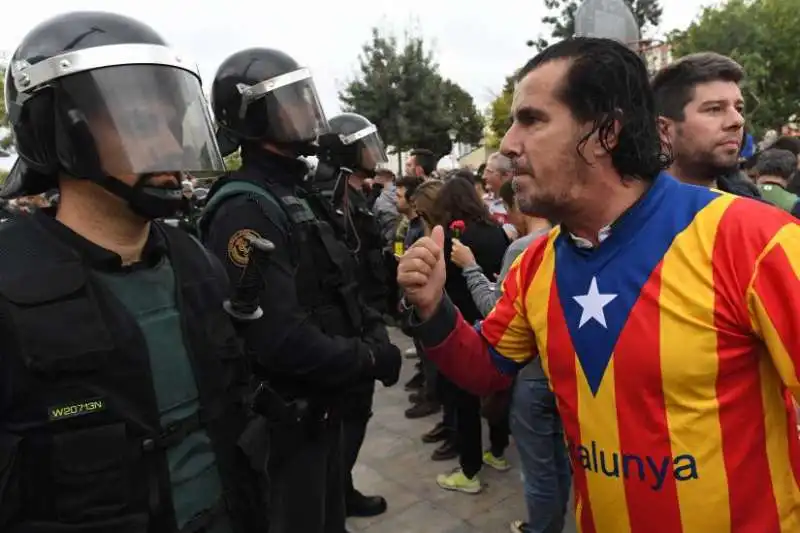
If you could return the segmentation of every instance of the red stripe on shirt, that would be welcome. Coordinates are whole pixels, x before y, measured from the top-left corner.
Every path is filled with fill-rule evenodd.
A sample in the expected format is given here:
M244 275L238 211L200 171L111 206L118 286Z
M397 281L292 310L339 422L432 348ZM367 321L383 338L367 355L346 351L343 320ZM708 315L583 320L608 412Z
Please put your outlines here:
M652 457L673 457L666 408L663 392L659 327L661 310L659 303L662 270L660 264L642 288L638 301L631 310L625 327L621 333L614 352L615 390L621 456ZM630 471L625 473L625 491L631 531L637 533L653 530L653 517L657 517L659 531L681 531L682 527L676 481L673 475L665 476L662 486L656 489L647 465L627 464ZM644 336L640 332L649 330L648 335ZM646 418L641 416L642 412L649 414Z
M750 323L744 302L747 283L752 277L757 259L769 239L766 235L743 231L742 224L753 207L750 202L737 200L730 205L719 221L712 256L712 262L715 296L715 327L717 331L718 378L716 387L721 429L723 454L728 484L731 533L764 533L780 531L778 510L773 490L766 443L766 432L758 353L753 353L752 339L745 334L741 325ZM743 331L741 335L734 333L738 329ZM762 216L757 223L762 224Z
M551 387L557 399L559 411L568 441L570 459L573 465L573 483L577 509L579 503L581 512L578 519L582 533L596 533L590 501L588 497L588 485L585 471L575 456L575 445L581 442L580 425L578 419L579 408L576 357L559 298L557 284L553 282L550 290L547 321L547 353L569 353L573 356L562 362L549 362Z

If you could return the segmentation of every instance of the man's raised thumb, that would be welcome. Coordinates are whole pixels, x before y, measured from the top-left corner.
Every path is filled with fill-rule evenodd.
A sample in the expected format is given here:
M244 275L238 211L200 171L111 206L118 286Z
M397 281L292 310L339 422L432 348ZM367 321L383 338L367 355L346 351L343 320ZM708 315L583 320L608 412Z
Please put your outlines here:
M443 226L438 225L433 228L431 235L431 238L438 247L443 250L444 248L444 239L445 239Z

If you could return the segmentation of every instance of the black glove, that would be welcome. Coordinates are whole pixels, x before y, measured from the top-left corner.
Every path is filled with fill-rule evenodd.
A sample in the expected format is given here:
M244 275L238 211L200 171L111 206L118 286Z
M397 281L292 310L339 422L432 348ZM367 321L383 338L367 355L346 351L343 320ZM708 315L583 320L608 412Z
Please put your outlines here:
M381 320L381 322L373 324L366 328L362 337L364 341L372 345L380 345L390 342L386 325Z
M399 379L402 363L402 359L400 351L396 346L388 342L382 343L367 343L372 364L372 378L380 381L384 386L389 387L397 383Z

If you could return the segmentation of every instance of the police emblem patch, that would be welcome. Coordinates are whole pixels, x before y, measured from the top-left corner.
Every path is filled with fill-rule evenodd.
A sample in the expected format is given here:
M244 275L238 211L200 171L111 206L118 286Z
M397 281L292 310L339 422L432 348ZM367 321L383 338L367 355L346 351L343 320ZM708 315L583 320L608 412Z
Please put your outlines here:
M249 242L251 238L262 238L258 233L250 229L242 229L233 234L229 240L228 245L228 257L231 262L238 267L243 268L247 265L249 253Z

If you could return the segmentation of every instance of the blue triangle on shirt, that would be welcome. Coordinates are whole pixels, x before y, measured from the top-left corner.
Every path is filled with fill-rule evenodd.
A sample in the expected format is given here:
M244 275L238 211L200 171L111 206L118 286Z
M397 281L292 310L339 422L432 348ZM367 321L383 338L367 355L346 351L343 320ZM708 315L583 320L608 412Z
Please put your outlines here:
M709 189L681 184L665 173L661 173L645 196L613 225L610 236L594 251L579 250L566 232L562 232L555 244L556 257L555 274L559 299L571 339L592 394L596 395L621 332L630 319L630 313L644 286L671 246L676 236L689 226L698 212L721 193ZM574 297L588 294L593 277L597 280L598 292L604 295L609 294L617 296L602 308L606 327L593 318L580 327L583 308ZM659 331L656 324L651 331Z

